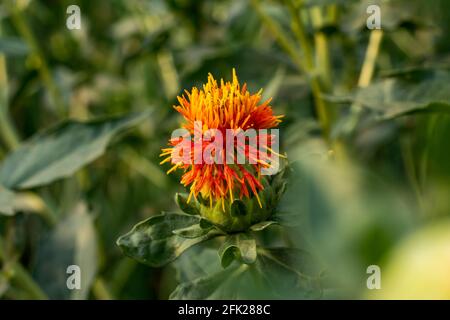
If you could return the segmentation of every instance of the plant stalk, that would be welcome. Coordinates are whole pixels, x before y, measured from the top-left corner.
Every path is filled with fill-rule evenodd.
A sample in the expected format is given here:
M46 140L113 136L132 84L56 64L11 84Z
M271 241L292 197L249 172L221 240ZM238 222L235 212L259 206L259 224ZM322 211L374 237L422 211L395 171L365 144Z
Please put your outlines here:
M18 262L13 261L11 262L6 261L6 256L3 245L3 241L0 236L0 260L3 264L6 272L10 275L12 281L14 281L18 286L26 291L31 298L39 300L44 300L48 299L48 297L23 266Z
M9 115L8 105L8 85L7 70L6 59L4 54L0 54L0 135L7 148L11 150L15 149L19 144L19 139L16 132ZM1 26L0 24L0 37L1 35Z
M9 3L8 7L10 11L12 21L19 33L25 40L32 51L36 61L39 74L47 90L56 109L60 116L65 116L67 112L62 98L58 88L52 77L50 70L39 45L34 35L22 13L21 9L17 8L16 4Z

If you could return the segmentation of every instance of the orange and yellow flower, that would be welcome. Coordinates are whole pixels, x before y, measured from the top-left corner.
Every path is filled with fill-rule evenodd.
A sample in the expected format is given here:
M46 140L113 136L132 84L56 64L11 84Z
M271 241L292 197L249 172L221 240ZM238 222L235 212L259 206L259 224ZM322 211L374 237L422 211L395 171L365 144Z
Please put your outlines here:
M257 193L263 189L260 172L262 167L269 166L266 155L275 152L271 149L272 135L259 133L257 129L270 129L278 126L282 116L275 116L270 105L271 99L261 102L261 90L255 94L249 93L246 84L240 85L234 69L232 82L225 82L222 78L219 85L212 75L208 74L208 81L201 90L195 87L190 92L186 91L178 100L179 104L173 107L185 118L182 125L190 134L203 133L210 129L218 129L225 138L225 129L243 130L256 129L258 141L267 141L264 145L264 151L248 146L235 145L235 152L242 152L246 160L254 159L253 164L248 161L244 164L229 164L224 161L220 163L203 163L195 164L194 159L194 153L190 152L191 163L177 162L173 154L175 149L181 143L181 139L173 139L169 141L169 147L162 149L161 156L166 157L160 164L171 161L173 165L168 173L178 169L185 170L180 182L186 187L190 186L189 201L193 195L196 199L199 194L205 199L209 199L210 205L215 201L223 201L227 199L233 200L237 195L241 198L255 196L261 207L261 203ZM200 142L203 151L215 139ZM199 122L203 125L200 129L195 124ZM188 141L193 145L195 141Z

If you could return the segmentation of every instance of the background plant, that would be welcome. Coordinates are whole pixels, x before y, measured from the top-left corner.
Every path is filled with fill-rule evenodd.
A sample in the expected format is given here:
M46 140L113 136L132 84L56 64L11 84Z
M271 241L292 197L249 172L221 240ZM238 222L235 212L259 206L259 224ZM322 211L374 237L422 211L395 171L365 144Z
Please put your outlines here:
M281 127L283 148L292 163L292 174L279 210L291 228L272 226L260 232L262 243L272 247L282 241L309 253L297 266L316 258L312 271L321 272L321 297L424 297L449 297L449 289L441 280L449 266L443 248L448 247L450 156L447 146L449 134L449 3L445 1L381 1L382 31L366 29L368 1L257 1L157 1L98 1L76 1L82 10L83 26L78 32L65 29L66 9L74 1L3 1L0 6L0 131L1 135L0 248L0 295L4 298L168 298L172 291L194 298L259 297L263 293L281 297L305 297L303 288L283 287L295 282L281 269L274 268L263 290L253 290L254 278L234 270L235 279L223 272L216 252L207 245L192 248L166 268L149 268L123 256L115 244L116 238L140 220L178 208L170 195L184 191L176 177L167 177L158 165L160 148L179 122L171 107L181 90L202 83L208 72L226 79L233 66L253 92L264 86L265 97L272 97L276 113L287 115ZM367 265L379 264L386 273L382 287L397 289L368 293L365 285ZM76 293L66 290L66 268L70 264L80 264L84 271L83 290ZM136 127L118 139L117 133ZM424 265L413 263L418 256Z

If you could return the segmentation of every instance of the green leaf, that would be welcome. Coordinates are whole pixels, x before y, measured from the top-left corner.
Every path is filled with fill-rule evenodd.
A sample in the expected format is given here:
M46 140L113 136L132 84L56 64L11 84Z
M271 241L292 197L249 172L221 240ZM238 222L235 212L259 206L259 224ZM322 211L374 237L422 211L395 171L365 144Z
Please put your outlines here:
M275 249L265 249L259 254L255 263L250 265L242 264L232 264L228 268L220 270L209 266L214 264L210 257L204 257L202 263L208 263L208 266L198 266L197 259L189 259L184 266L190 265L189 261L195 260L196 269L186 277L187 281L179 285L170 296L170 299L256 299L290 299L318 297L321 293L318 279L304 266L312 263L310 257L302 251L289 248L277 248ZM200 275L195 279L191 280L195 275ZM313 268L311 272L317 272ZM196 257L200 257L197 253Z
M6 189L1 186L0 187L0 214L6 215L10 216L14 214L14 202L15 194L9 190Z
M450 113L450 73L446 72L435 72L420 79L409 79L404 77L384 79L376 82L365 88L361 88L357 90L350 96L333 99L337 102L349 102L356 103L380 113L382 119L390 119L409 114L428 112L439 112Z
M224 268L228 267L233 261L235 259L239 260L246 264L251 264L255 262L257 257L256 246L256 242L254 238L249 235L242 233L237 234L228 236L219 250L219 255L221 259L221 263Z
M193 247L173 262L175 269L176 267L178 281L182 283L187 282L216 273L224 269L221 266L219 257L217 253L217 249L207 242L203 242Z
M189 203L187 202L188 196L187 194L183 193L176 193L175 198L175 200L179 208L184 212L188 214L196 215L200 215L200 211L196 205L196 201L192 201Z
M90 288L97 271L97 243L95 230L92 216L88 213L84 204L80 204L68 216L55 227L48 236L43 238L38 247L35 265L33 272L34 278L51 299L87 299ZM81 276L80 289L69 290L67 283L69 276L74 275L73 271L67 273L68 269L70 265L75 265L79 267Z
M264 248L259 251L258 259L258 263L255 265L262 277L267 281L268 285L272 288L273 292L281 297L311 297L320 295L321 287L318 266L311 255L304 251L294 248Z
M216 299L223 299L226 288L227 285L232 284L238 280L236 274L246 270L246 265L237 266L239 265L235 265L231 267L213 274L180 284L170 295L170 299L175 300L193 300ZM229 297L226 293L225 297Z
M147 117L149 113L140 113L121 117L109 118L87 122L81 122L73 120L68 120L50 129L36 135L30 140L21 146L6 158L0 169L0 182L8 189L21 189L37 187L71 175L83 166L94 160L103 154L109 142L114 135L141 122Z
M212 229L215 229L214 231L218 233L220 233L220 231L216 229L213 224L204 219L201 219L198 224L195 224L184 228L173 230L173 233L181 237L191 239L201 237L206 235L212 231Z
M265 221L258 223L251 226L250 229L253 231L258 232L256 231L261 231L265 229L271 225L276 224L278 224L278 222L274 221Z
M160 267L174 260L186 250L196 244L212 238L221 234L215 229L211 229L197 237L193 238L184 238L174 233L175 230L185 229L199 224L201 217L178 213L164 213L160 215L151 217L133 227L131 231L118 239L117 243L126 255L142 263L155 267ZM190 232L185 230L185 235Z

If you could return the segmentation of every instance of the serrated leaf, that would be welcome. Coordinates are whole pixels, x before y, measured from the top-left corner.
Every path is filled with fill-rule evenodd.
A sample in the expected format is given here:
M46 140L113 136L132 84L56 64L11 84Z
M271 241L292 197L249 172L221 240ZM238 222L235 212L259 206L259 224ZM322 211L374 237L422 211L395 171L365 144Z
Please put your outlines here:
M255 262L257 257L256 246L256 242L254 238L249 235L242 233L237 233L239 234L230 235L226 238L223 244L219 250L219 255L221 259L221 263L224 268L228 267L233 261L235 259L239 260L246 264L251 264Z
M112 137L116 134L139 123L147 117L149 113L141 113L119 117L109 118L86 122L81 122L73 120L68 120L45 131L36 135L17 149L11 154L7 156L0 169L0 181L5 187L13 190L31 188L47 184L59 179L69 176L85 165L102 155Z
M181 193L176 193L175 198L175 200L179 208L184 212L188 214L196 215L200 215L200 212L196 205L195 201L191 201L190 203L187 202L188 196L187 194Z
M151 217L133 227L131 231L118 239L117 243L126 255L142 263L155 267L160 267L174 260L186 250L196 244L207 240L219 235L217 231L213 229L202 235L191 239L182 237L172 231L190 227L199 224L201 217L178 213L165 213L160 215Z
M9 216L14 215L14 202L15 194L9 190L6 189L1 186L0 187L0 214L6 215Z

